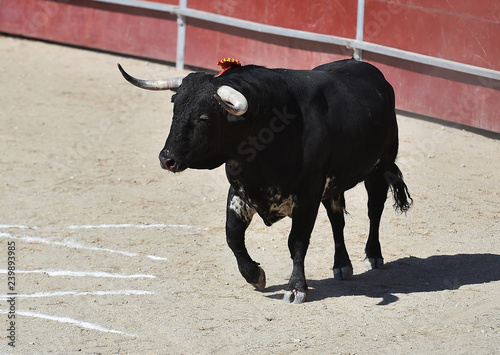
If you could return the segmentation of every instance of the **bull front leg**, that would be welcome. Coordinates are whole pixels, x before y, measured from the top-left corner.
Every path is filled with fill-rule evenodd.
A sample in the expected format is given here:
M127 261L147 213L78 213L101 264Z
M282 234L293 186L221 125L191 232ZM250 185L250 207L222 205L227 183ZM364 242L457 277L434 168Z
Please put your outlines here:
M266 277L264 271L257 262L253 261L249 254L245 245L245 232L251 221L256 211L237 195L231 186L228 194L226 214L226 237L227 243L236 258L239 270L245 280L259 290L263 290L266 285Z
M288 245L293 265L292 273L283 298L283 302L298 304L305 302L306 300L308 288L306 280L304 266L305 258L309 244L311 235L314 225L320 203L318 198L317 204L311 201L315 201L308 196L302 203L299 201L293 210L292 217L292 226L288 241Z

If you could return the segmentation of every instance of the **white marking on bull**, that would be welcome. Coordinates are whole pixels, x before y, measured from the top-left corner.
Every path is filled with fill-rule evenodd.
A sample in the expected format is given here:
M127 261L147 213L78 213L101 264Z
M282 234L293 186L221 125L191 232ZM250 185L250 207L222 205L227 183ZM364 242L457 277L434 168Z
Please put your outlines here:
M328 177L327 176L323 192L322 197L325 198L327 194L331 189L333 184L333 182L332 178Z
M251 208L246 202L237 195L234 195L231 200L229 206L230 209L236 213L239 217L243 219L247 222L249 223L256 212L255 209Z
M328 177L327 176L326 180L322 198L325 199L332 199L331 206L334 212L340 212L340 213L344 212L344 202L342 197L343 196L337 193L334 193L334 187L335 182L334 178Z
M269 212L272 214L276 214L282 216L286 216L291 217L294 206L295 206L296 198L293 194L283 198L281 191L279 187L270 187L264 192L268 196L269 206Z
M332 201L331 206L334 212L342 213L344 211L344 207L341 202L342 201L338 200L332 199Z

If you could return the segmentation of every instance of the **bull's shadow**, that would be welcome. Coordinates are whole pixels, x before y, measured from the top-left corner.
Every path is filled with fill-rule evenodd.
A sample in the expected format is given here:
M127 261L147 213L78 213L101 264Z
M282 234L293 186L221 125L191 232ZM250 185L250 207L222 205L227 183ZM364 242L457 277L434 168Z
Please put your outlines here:
M441 255L433 256L423 259L415 257L404 258L385 264L384 269L370 270L354 276L350 280L338 281L333 279L333 273L331 279L316 280L312 279L308 280L309 291L308 296L308 303L332 297L353 296L365 296L382 299L378 305L385 305L398 301L396 294L400 293L405 294L420 292L431 292L456 289L465 285L478 284L500 280L500 255L492 254L458 254L456 255ZM273 292L270 298L280 298L284 295L280 292L288 285L270 286L263 292Z

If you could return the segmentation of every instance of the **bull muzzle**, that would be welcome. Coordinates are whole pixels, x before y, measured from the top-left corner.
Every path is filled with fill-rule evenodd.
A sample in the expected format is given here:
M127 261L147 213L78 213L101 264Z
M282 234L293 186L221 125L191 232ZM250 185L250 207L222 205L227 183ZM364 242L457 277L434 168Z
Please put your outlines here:
M159 155L160 164L163 170L164 169L173 172L179 172L186 169L186 167L167 150L162 150Z
M175 159L167 154L169 153L167 152L162 151L159 155L160 164L162 168L166 170L173 171L176 167L176 165L178 165Z

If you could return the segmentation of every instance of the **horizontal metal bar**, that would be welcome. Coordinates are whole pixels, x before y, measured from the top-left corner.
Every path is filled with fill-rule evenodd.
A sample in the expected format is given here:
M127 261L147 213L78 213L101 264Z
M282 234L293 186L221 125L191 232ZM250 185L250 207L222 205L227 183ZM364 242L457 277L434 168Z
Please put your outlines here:
M151 2L147 1L129 0L91 0L89 1L98 2L112 4L116 5L132 7L145 9L157 11L162 12L166 12L175 15L180 6Z
M496 80L500 80L500 71L485 68L443 59L372 43L353 39L279 27L249 21L192 9L146 1L128 0L90 0L93 1L160 11L196 19L257 32L317 42L342 46L349 48L356 49L432 66L479 76Z
M361 49L365 51L371 52L418 63L460 72L497 80L500 80L500 71L485 68L448 60L407 51L385 46L363 41L353 41L353 47Z
M344 46L348 47L352 40L346 38L321 34L285 28L253 22L221 15L206 12L187 8L188 9L179 9L179 13L184 16L201 20L249 30L251 31L293 38L301 39L336 45Z

